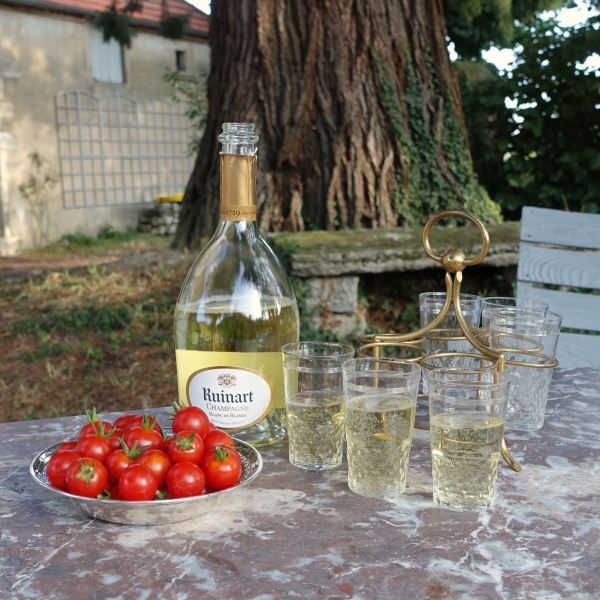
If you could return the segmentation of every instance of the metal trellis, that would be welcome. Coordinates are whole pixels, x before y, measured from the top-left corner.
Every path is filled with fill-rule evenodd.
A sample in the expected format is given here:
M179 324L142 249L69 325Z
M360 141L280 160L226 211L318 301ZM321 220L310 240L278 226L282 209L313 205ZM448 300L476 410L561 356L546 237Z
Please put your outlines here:
M188 153L191 128L185 104L171 103L159 98L150 98L138 101L116 94L99 98L85 91L73 90L58 94L56 98L57 123L64 206L68 208L146 203L151 202L159 195L180 193L184 190L193 167L193 158Z

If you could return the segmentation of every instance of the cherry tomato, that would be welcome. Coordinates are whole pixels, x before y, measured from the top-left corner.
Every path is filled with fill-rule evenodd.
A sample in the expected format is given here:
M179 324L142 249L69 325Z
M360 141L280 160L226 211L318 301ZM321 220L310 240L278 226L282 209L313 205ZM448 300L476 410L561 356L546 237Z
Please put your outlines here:
M108 481L104 488L104 490L96 497L99 499L105 500L110 499L111 494L113 489L114 489L114 484L113 484L109 481Z
M92 458L82 458L72 463L67 470L66 477L66 483L69 491L74 494L80 496L94 498L104 490L108 480L108 476L104 465L98 461Z
M80 439L89 435L98 434L100 425L101 424L103 428L105 433L109 432L113 428L112 424L106 421L97 421L86 424L80 431L79 438Z
M111 423L107 421L101 421L99 418L95 406L91 411L88 409L85 411L88 422L80 431L79 437L80 439L88 435L93 434L104 434L110 431L113 427ZM102 423L103 431L99 431L99 425Z
M171 438L167 448L169 456L173 463L188 462L195 464L199 463L204 453L204 445L202 439L196 432L190 431L183 431Z
M57 452L59 452L67 450L72 450L74 451L77 445L78 441L66 441L61 444L57 450Z
M223 431L215 429L215 430L209 432L203 441L205 451L218 445L223 445L234 446L234 440L230 435Z
M213 493L218 490L215 490L207 485L206 484L203 490L200 495L207 495Z
M174 465L168 472L166 479L168 493L174 498L180 498L200 495L205 486L205 476L201 468L189 462L182 462Z
M133 414L125 414L116 419L117 420L113 423L115 428L124 430L127 428L127 424L133 419L137 416Z
M162 487L168 470L172 467L173 463L169 456L165 452L157 450L151 449L141 454L135 461L135 464L140 464L146 466L152 470L156 476L158 481L158 486Z
M229 446L220 445L206 451L206 452L200 463L200 466L204 472L206 479L206 483L211 487L217 490L221 490L231 487L237 483L241 475L241 461L239 455L236 450Z
M141 425L137 427L129 428L124 433L123 438L126 444L130 447L137 441L139 447L149 446L149 449L154 449L164 451L165 447L163 435L154 429L147 429Z
M110 494L110 499L113 500L123 500L122 496L121 496L118 485L115 485L111 491Z
M95 434L91 434L81 438L75 450L81 457L97 459L99 462L104 463L108 457L113 451L111 443L108 439Z
M134 501L146 501L154 499L158 488L158 483L157 478L153 471L145 465L133 464L124 470L119 480L119 491L123 500Z
M209 430L209 421L208 417L204 411L198 407L194 406L189 406L179 409L176 413L172 425L172 429L173 433L180 433L183 431L192 431L197 433L201 438L205 437Z
M72 450L59 450L49 459L46 469L46 473L49 480L53 486L63 490L67 490L66 475L68 469L72 463L80 458L76 452Z
M130 458L124 454L123 450L118 450L111 453L106 460L105 465L108 475L109 481L115 484L117 484L122 473L127 467L134 463L134 459Z
M209 434L212 431L217 430L217 427L213 424L215 423L209 422Z
M124 440L120 440L120 449L113 452L109 455L105 462L105 466L107 470L109 481L115 484L117 484L122 473L127 467L134 463L147 448L145 447L138 447L137 441L131 448L126 444Z
M149 429L153 429L163 435L163 430L158 420L158 417L152 417L145 413L146 414L134 416L127 424L125 430L131 429L135 427L143 426Z
M120 429L114 428L113 432L106 438L111 445L113 451L121 449L121 443L120 439L124 436L124 430Z

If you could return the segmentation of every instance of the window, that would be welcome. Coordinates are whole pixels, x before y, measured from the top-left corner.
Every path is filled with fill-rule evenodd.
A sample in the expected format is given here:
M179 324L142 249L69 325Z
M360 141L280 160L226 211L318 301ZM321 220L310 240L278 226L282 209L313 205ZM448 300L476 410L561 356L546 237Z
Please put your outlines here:
M186 56L184 51L177 51L175 52L176 56L176 67L177 71L186 71Z
M94 28L91 28L90 35L92 76L95 81L114 83L124 83L124 76L122 47L115 39L111 39L108 43L104 43L102 32Z

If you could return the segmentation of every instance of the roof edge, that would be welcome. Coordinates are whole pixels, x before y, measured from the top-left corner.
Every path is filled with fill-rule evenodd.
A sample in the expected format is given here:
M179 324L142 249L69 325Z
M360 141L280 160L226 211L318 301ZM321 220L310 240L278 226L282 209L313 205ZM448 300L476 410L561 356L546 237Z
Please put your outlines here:
M56 4L42 0L0 0L0 6L7 5L17 8L22 7L38 10L48 11L54 13L59 13L86 18L93 17L96 15L97 11L65 6ZM160 24L153 21L149 21L141 19L131 18L131 26L155 30L159 29ZM203 38L208 40L208 32L187 28L184 33L187 36ZM204 16L208 16L203 11L197 10ZM195 8L191 4L191 8Z

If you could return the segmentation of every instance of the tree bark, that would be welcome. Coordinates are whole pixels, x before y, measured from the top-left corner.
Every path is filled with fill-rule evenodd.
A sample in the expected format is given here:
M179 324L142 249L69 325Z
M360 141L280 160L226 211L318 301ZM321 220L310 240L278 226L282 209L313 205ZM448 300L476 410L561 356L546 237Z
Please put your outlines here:
M257 192L259 224L262 231L333 229L344 227L390 228L404 223L418 224L439 210L464 206L493 221L493 211L473 176L456 76L448 55L442 0L213 0L210 31L211 69L208 84L209 109L206 128L195 167L185 193L176 243L179 247L196 246L201 238L211 235L218 221L219 149L217 138L223 122L254 122L259 137Z

